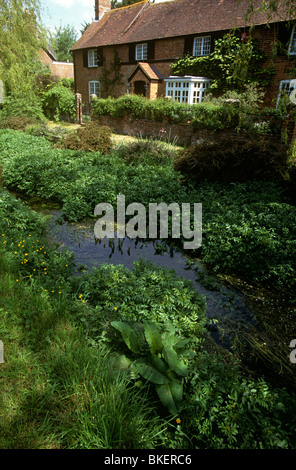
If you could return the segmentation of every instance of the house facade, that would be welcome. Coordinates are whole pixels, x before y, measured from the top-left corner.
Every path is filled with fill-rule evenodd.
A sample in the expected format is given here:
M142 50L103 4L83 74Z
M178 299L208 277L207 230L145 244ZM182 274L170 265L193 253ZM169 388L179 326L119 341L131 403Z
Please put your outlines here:
M69 79L74 77L74 64L71 62L62 62L58 61L54 52L49 48L47 49L42 49L40 53L40 60L44 65L48 65L52 74L60 79L65 78Z
M273 80L266 90L265 106L276 106L279 91L292 92L296 75L294 61L296 54L296 31L293 22L289 22L284 8L279 7L278 11L270 17L265 13L255 13L248 21L245 17L248 0L145 0L130 6L111 10L109 0L95 0L95 20L72 48L76 93L81 94L83 104L90 103L93 93L102 98L110 96L117 97L130 93L143 95L150 99L167 96L182 102L196 103L201 101L209 85L208 77L173 77L171 69L172 65L176 60L189 54L198 57L209 55L214 49L215 40L234 28L240 32L242 41L252 25L252 38L256 39L258 47L266 53L269 58L262 67L274 66ZM283 46L273 55L274 47L278 40Z

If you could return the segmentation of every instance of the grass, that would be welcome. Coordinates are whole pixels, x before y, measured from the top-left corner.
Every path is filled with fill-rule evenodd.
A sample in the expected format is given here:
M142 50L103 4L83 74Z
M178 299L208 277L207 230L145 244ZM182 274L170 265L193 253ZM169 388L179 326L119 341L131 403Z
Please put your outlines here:
M4 341L5 363L0 365L0 386L1 390L0 421L0 449L61 448L153 448L160 441L164 428L154 406L130 381L126 375L110 370L110 354L102 349L93 348L87 342L79 327L73 321L75 305L65 294L57 299L45 293L38 284L27 284L24 279L15 280L16 275L15 271L7 272L2 268L0 277L1 287L0 311L1 315L0 336Z
M113 355L104 342L92 335L86 324L82 329L82 318L88 319L90 327L94 317L99 328L108 316L115 301L126 299L126 313L131 305L143 320L143 310L149 314L170 309L178 319L183 304L192 312L193 303L189 295L168 278L166 300L162 298L163 290L156 270L149 272L149 283L139 270L126 276L116 267L112 280L100 270L100 279L87 278L82 292L76 289L71 274L72 258L66 253L60 256L53 247L47 246L42 236L42 218L6 191L0 191L0 337L4 341L5 361L0 367L0 449L71 449L240 448L276 448L281 447L296 448L294 433L295 423L295 392L275 389L262 380L249 382L229 356L224 360L218 355L199 354L192 366L184 395L184 409L178 422L167 416L148 387L141 387L124 372L119 374L112 366ZM208 217L208 236L220 262L220 252L239 218L231 204L240 198L241 208L259 202L258 210L262 217L261 204L280 203L277 191L270 188L265 195L264 188L236 187L229 189L205 185L194 194L204 199ZM216 230L217 215L220 211L220 228L223 218L230 220L227 235ZM81 160L81 176L88 161L93 166L99 162L91 156ZM12 149L12 139L8 138L9 155L18 150L17 145ZM131 175L138 170L130 164L129 169ZM160 179L156 179L153 188L158 190ZM93 295L93 303L82 301ZM140 194L135 184L135 195ZM140 159L136 164L141 168ZM171 307L168 301L171 294Z

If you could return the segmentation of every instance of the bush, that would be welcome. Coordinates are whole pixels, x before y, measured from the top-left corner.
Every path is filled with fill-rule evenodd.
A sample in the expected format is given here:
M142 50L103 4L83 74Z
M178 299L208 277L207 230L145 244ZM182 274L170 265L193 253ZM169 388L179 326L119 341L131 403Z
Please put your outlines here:
M224 183L233 182L243 182L255 179L274 181L283 181L287 168L287 156L288 146L283 144L278 144L263 136L246 136L235 134L225 134L217 135L213 141L204 141L179 152L178 157L175 162L175 169L183 174L187 180L197 183L205 180Z
M153 140L145 139L141 139L133 142L121 144L117 149L117 154L129 165L147 164L148 165L171 165L176 151L170 150L161 143Z
M36 99L28 99L22 96L16 94L12 94L5 98L5 102L0 110L0 128L8 128L24 130L26 126L33 123L37 121L44 121L45 119L40 102Z
M110 128L106 126L99 126L97 123L93 122L88 124L84 127L80 127L76 132L68 134L58 146L59 147L73 150L99 152L103 154L108 154L111 149L113 145L111 137L112 132Z
M35 121L35 120L29 117L25 116L9 116L0 122L0 128L6 129L21 130L26 130L28 126L32 125Z
M59 121L60 119L70 121L74 119L76 115L75 100L75 96L73 92L69 87L66 87L61 84L58 84L52 88L44 94L43 103L43 109L45 114L47 118Z

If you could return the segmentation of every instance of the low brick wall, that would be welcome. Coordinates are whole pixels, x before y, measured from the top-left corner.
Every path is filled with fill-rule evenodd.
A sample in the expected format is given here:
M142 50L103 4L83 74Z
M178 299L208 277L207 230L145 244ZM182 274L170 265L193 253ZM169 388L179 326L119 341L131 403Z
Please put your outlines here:
M203 130L193 131L190 124L184 123L172 124L172 123L147 120L141 119L135 120L131 120L128 118L113 118L109 116L101 116L99 117L92 117L92 120L98 121L102 125L108 126L116 132L116 133L124 135L136 136L151 137L170 142L175 141L176 144L185 145L189 145L196 142L197 140L209 138L214 132Z
M151 137L170 142L174 142L180 145L188 145L196 143L199 140L208 139L220 133L231 135L231 131L227 131L223 130L219 131L201 130L192 130L190 123L180 123L174 124L162 121L162 122L140 119L132 120L127 117L123 118L115 118L108 116L103 116L97 117L93 116L92 120L96 121L103 125L110 127L114 132L119 134L133 136ZM287 120L283 125L283 130L287 128L287 139L288 143L292 142L296 137L296 126L294 121ZM270 136L268 138L280 143L280 136Z

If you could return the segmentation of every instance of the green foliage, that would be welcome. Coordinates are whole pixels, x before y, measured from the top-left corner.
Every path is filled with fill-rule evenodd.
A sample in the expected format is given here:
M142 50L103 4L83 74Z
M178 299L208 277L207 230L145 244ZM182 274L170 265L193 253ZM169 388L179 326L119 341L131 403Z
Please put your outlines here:
M112 130L105 126L99 126L97 123L94 122L87 124L86 123L85 127L81 127L75 132L68 133L64 138L58 145L57 147L83 151L101 152L103 154L108 154L110 151L113 145L111 137Z
M19 96L25 96L27 101L34 97L35 91L35 83L36 77L42 68L41 62L39 56L40 50L42 46L43 36L42 29L38 23L39 19L39 2L34 0L27 0L25 3L20 0L1 0L0 5L0 75L5 87L7 94L14 93Z
M126 198L126 205L140 200L147 209L150 202L203 203L203 242L198 254L202 260L218 272L231 273L253 282L262 282L290 288L295 285L295 213L295 208L283 194L283 190L277 184L262 180L254 181L234 182L229 179L228 185L200 180L197 187L183 185L184 176L174 170L172 163L156 165L147 158L137 164L127 164L115 149L108 156L97 153L51 148L51 144L46 139L35 137L14 131L0 131L0 152L4 183L7 187L24 193L58 201L62 204L63 215L69 220L73 221L94 215L94 207L101 202L111 203L116 210L117 194L124 194Z
M147 119L159 121L165 119L171 122L182 122L189 119L196 109L196 107L172 101L162 98L157 99L152 101L140 96L134 95L126 95L117 99L111 98L96 100L93 105L93 115L95 116L108 115L112 117L122 117L127 116L131 119Z
M5 122L8 118L15 117L19 117L28 118L34 120L39 119L44 120L44 116L41 105L39 100L36 96L31 98L30 100L24 96L20 96L12 92L10 96L6 97L5 102L2 106L0 113L0 117L1 121Z
M173 123L182 123L191 124L193 129L207 129L216 131L230 128L238 130L243 129L254 132L260 130L260 123L267 120L268 111L266 110L261 114L257 111L262 101L263 93L255 84L245 86L245 90L239 92L229 91L219 98L215 98L211 95L201 103L190 105L185 103L181 103L164 98L160 98L152 101L140 96L132 95L120 97L119 99L111 98L96 100L93 103L93 115L97 117L104 116L110 116L114 118L143 119ZM232 100L239 100L239 105L230 102Z
M237 36L235 31L231 31L223 36L222 38L215 41L215 47L213 52L207 56L199 57L185 56L172 65L172 74L181 76L190 75L203 76L212 80L210 91L216 91L220 94L230 89L244 90L246 84L257 82L261 86L266 86L270 83L271 77L274 72L272 68L262 70L262 64L266 61L266 56L262 51L258 49L250 34L245 42L242 42L241 38Z
M113 321L110 325L120 331L122 337L129 350L133 353L133 361L128 365L131 370L134 377L135 372L141 376L147 381L155 384L156 391L162 403L172 415L177 414L182 406L183 390L183 378L188 376L189 371L183 357L190 356L189 351L184 348L188 342L176 336L174 330L167 325L168 330L161 334L155 324L149 322L139 323L132 325L119 321ZM129 364L126 355L119 359L120 363Z
M52 47L56 54L58 61L65 62L72 62L73 58L70 50L72 46L76 43L77 39L77 34L73 25L69 25L64 26L60 25L61 26L55 28L51 38L51 43Z
M191 282L177 277L175 271L156 266L152 263L142 260L134 263L133 269L130 270L122 266L102 265L90 274L81 278L77 287L77 292L83 292L89 304L95 307L96 312L92 318L88 319L89 330L93 327L99 327L102 321L120 320L126 322L141 322L148 321L154 323L162 329L166 329L166 324L171 323L178 335L190 338L192 342L199 342L204 331L205 313L205 301L203 297L197 294Z
M180 433L177 441L179 445L188 445L188 440L183 436L190 436L189 448L208 449L264 449L295 448L295 438L292 434L294 427L292 423L295 419L292 410L293 406L287 390L273 388L263 379L249 379L242 374L235 359L226 365L221 356L204 352L199 355L195 370L191 375L190 387L186 389L185 400L188 405L182 415L182 422L179 428Z
M59 121L60 119L67 120L73 120L76 115L75 100L75 96L72 90L68 87L66 87L59 83L57 85L45 92L43 100L43 109L45 114L47 118L52 119Z

